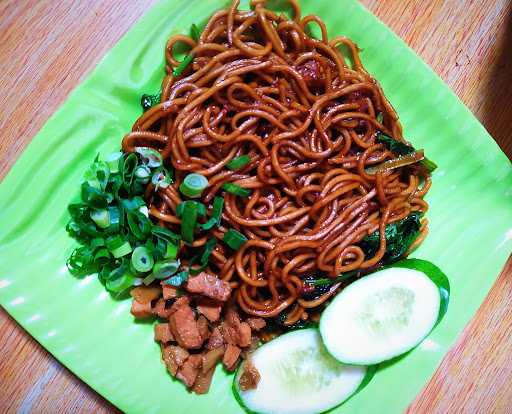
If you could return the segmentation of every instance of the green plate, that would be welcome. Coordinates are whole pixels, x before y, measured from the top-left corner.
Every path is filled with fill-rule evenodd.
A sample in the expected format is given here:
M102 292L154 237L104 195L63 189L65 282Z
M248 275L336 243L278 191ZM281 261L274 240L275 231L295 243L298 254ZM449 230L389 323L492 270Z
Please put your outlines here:
M167 37L174 32L187 32L192 22L202 22L223 3L211 0L163 0L143 17L107 55L89 77L70 96L66 103L51 117L20 158L0 186L0 303L22 326L67 367L115 405L130 413L236 413L241 411L230 391L230 377L219 369L214 378L211 392L203 397L187 393L183 386L169 377L160 361L158 346L153 342L151 325L134 323L129 313L130 301L115 302L93 277L76 280L66 270L65 262L75 243L66 235L67 204L77 197L81 174L98 152L105 154L119 147L121 138L140 113L139 98L142 93L158 91L163 72L163 50ZM336 9L330 0L302 1L305 13L315 13L323 17L331 35L345 35L355 40L363 50L362 58L368 70L377 78L400 115L405 128L405 136L438 163L429 197L430 235L415 255L433 261L451 277L452 297L447 316L420 346L401 360L380 370L368 387L336 411L352 413L383 413L396 413L404 410L432 375L442 358L483 300L511 251L512 225L512 168L508 160L485 130L443 82L392 32L354 0L343 0L343 7Z

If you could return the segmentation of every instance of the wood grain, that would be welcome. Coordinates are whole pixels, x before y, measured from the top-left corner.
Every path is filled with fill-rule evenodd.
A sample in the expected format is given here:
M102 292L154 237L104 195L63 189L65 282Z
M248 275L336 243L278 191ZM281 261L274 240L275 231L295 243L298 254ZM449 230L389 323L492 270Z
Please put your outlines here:
M1 0L0 6L0 86L5 102L0 113L0 179L5 175L23 150L47 119L64 101L70 92L155 0L108 0L75 1L71 0ZM481 121L508 155L512 155L510 127L512 119L512 58L512 3L506 0L361 0L364 4L406 41L448 84ZM509 260L480 310L448 354L432 379L408 409L410 413L508 413L512 403L512 260ZM0 314L0 385L0 413L42 413L109 413L118 411L62 366L2 310Z

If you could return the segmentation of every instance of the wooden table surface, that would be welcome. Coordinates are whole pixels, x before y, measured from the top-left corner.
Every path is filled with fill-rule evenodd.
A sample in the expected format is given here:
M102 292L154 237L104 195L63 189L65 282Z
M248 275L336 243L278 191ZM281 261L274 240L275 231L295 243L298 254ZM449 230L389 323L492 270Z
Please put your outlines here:
M0 89L4 98L0 118L0 179L5 175L23 150L47 119L65 100L70 91L83 80L101 58L156 0L91 0L85 1L63 0L0 0ZM512 157L512 3L507 0L361 0L365 5L395 31L440 75L482 122L508 156ZM512 260L509 260L479 311L464 331L431 380L409 408L409 413L512 413ZM0 413L98 413L119 411L61 365L0 308Z

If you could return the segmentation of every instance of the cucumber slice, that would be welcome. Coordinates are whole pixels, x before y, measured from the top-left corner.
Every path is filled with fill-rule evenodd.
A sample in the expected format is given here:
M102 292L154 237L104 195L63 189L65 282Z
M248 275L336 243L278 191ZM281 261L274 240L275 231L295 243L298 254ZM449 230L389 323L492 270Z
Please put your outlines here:
M449 297L449 286L448 279L439 269L429 262L417 259L401 261L390 267L359 279L341 291L327 307L321 316L320 325L320 332L326 348L339 361L349 364L372 365L391 359L408 351L418 345L441 319L446 311Z
M256 389L242 391L239 387L239 380L244 368L243 362L234 377L233 389L236 399L249 413L281 414L304 414L324 412L340 404L369 382L375 371L374 367L356 366L346 365L338 362L326 351L322 343L318 330L314 328L310 328L289 332L263 345L252 353L249 359L259 372L261 377Z

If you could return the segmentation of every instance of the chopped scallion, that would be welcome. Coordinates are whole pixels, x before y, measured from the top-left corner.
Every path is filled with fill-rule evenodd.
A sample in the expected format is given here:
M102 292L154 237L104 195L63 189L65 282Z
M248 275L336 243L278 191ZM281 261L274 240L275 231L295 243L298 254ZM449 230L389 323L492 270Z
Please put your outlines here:
M173 76L175 77L179 77L184 71L187 67L193 60L193 55L186 55L182 62L173 70Z
M180 260L167 260L158 262L154 265L152 274L155 278L160 279L164 279L176 273L180 266Z
M111 173L115 173L119 172L119 162L122 157L123 153L119 151L109 154L105 159L105 161Z
M241 156L234 158L227 163L226 167L231 170L237 170L242 168L248 164L249 164L251 160L249 156L250 155L241 155Z
M224 199L221 197L215 197L213 203L212 214L209 220L205 223L200 225L200 228L204 230L209 230L215 226L219 226L221 221L224 202Z
M230 247L235 250L239 250L248 240L246 236L245 236L239 232L233 229L229 229L224 235L223 237L223 241Z
M144 164L151 168L156 168L161 166L163 162L162 156L157 150L147 147L136 147L135 152L139 154L141 158L143 164Z
M188 202L184 202L179 205L183 205L181 217L181 235L183 240L189 244L193 243L194 235L194 231L196 226L198 215L198 209L197 205L201 203Z
M245 188L244 188L232 183L225 183L222 185L222 189L223 189L230 193L240 196L244 197L248 197L251 193L251 191Z
M109 211L106 209L101 209L99 210L92 210L90 214L91 219L95 222L97 226L103 229L109 227L110 223Z
M193 173L187 175L181 184L179 188L182 194L188 197L192 198L196 198L200 197L205 188L208 186L208 182L207 178L200 174Z
M166 284L177 287L179 287L188 280L189 272L185 270L178 273L170 278L165 280L163 283Z
M134 269L138 272L144 273L149 271L153 268L154 262L153 258L148 249L142 246L134 248L131 258L131 263Z

